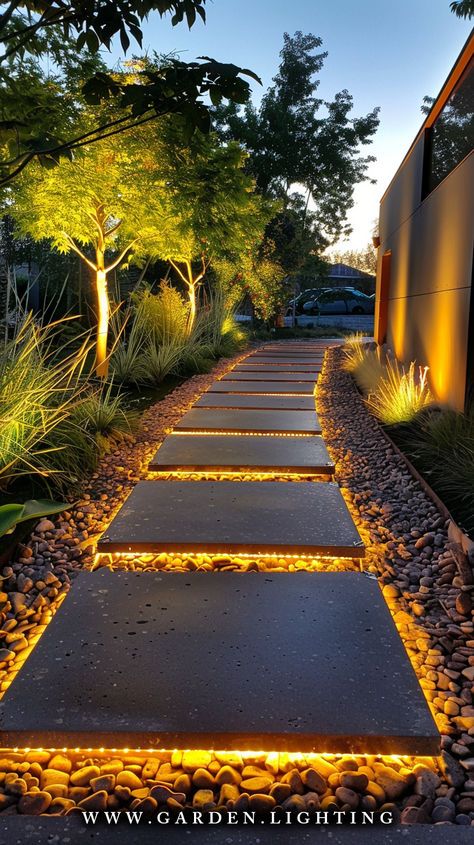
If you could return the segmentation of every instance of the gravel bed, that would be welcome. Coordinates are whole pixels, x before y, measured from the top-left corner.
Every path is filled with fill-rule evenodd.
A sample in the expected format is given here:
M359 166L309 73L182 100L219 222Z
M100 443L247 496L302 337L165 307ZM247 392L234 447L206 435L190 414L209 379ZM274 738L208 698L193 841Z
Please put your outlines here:
M466 553L448 537L448 523L408 470L403 460L387 442L377 422L368 411L350 376L342 368L342 351L330 350L318 384L318 412L327 446L336 465L336 473L345 498L367 546L366 567L377 575L399 631L442 736L441 787L449 789L449 803L444 794L428 798L414 794L407 799L414 808L411 821L455 821L460 824L474 824L474 717L473 694L474 671L473 574Z
M361 561L345 558L319 557L299 557L290 555L286 557L245 555L235 556L224 554L160 554L103 554L96 560L96 567L107 566L116 569L131 571L154 571L158 569L165 571L194 571L199 572L242 571L271 571L275 572L320 571L329 572L360 571Z
M145 752L111 755L39 750L24 753L12 753L0 761L0 813L61 815L91 810L134 810L152 814L164 809L177 812L189 807L199 810L219 810L253 811L262 815L279 808L287 812L326 810L391 812L394 821L409 821L421 809L412 803L401 812L397 805L404 796L414 791L425 807L443 789L433 761L408 761L395 757L388 762L374 756L336 757L308 755L194 751L160 751L149 757ZM446 812L453 804L446 786L442 806Z

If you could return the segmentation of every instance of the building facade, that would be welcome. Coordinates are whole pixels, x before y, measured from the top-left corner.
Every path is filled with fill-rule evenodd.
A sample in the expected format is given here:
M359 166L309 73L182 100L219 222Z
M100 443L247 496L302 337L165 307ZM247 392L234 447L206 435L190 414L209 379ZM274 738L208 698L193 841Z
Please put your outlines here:
M418 134L381 200L380 211L374 335L379 344L387 343L399 360L407 364L413 361L428 367L431 387L438 401L459 410L465 409L474 399L474 304L473 281L474 221L474 35L471 34L440 93L434 102Z

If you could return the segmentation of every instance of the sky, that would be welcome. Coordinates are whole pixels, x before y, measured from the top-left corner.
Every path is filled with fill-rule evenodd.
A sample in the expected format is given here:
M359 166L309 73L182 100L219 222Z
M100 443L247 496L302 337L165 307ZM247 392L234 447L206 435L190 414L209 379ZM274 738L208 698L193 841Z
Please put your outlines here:
M450 11L449 0L208 0L206 26L198 20L190 32L184 23L172 28L169 19L161 20L154 14L144 26L144 49L165 53L177 50L184 61L190 61L202 54L250 68L262 78L263 88L253 83L253 100L257 103L277 72L284 31L293 34L298 30L320 36L328 55L321 73L318 96L329 99L346 87L354 98L354 116L362 116L376 106L380 106L380 125L372 145L363 149L377 158L369 172L376 185L365 183L357 187L354 195L355 205L348 217L353 229L352 237L337 246L343 249L365 247L370 240L374 222L378 216L379 200L423 122L420 108L424 95L436 96L469 34L472 23L459 19Z

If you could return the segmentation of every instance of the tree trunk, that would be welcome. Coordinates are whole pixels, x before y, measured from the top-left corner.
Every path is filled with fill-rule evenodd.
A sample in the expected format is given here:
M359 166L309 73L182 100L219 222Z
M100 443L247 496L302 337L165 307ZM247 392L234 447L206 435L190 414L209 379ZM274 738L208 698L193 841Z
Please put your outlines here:
M196 286L191 282L188 286L188 297L190 305L190 309L188 317L188 325L187 327L188 335L190 335L193 329L195 321L197 308L196 299Z
M197 296L196 298L197 285L202 277L202 274L198 275L195 279L193 275L192 263L188 261L186 262L187 278L187 288L190 307L188 318L188 323L187 328L188 336L191 335L195 323L197 308Z
M99 247L96 251L96 260L97 264L96 275L97 317L96 363L95 364L97 377L105 378L108 374L108 365L107 345L110 310L107 286L107 274L105 270L104 259L104 250Z

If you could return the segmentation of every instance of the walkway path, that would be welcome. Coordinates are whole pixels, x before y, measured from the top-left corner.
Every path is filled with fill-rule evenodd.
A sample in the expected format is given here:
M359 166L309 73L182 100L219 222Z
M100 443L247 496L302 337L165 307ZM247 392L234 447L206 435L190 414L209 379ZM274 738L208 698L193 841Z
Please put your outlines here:
M123 573L103 571L80 574L60 612L56 615L5 698L1 726L4 736L24 745L130 745L152 748L207 748L416 755L437 753L438 734L376 581L359 572L240 573ZM99 543L99 553L205 552L223 556L321 556L322 565L327 558L363 558L363 545L334 477L334 466L326 448L315 410L314 392L328 342L266 344L214 384L165 440L151 462L152 480L139 482Z

